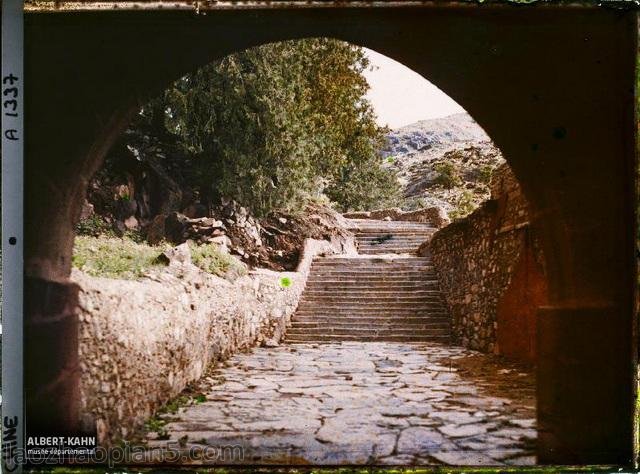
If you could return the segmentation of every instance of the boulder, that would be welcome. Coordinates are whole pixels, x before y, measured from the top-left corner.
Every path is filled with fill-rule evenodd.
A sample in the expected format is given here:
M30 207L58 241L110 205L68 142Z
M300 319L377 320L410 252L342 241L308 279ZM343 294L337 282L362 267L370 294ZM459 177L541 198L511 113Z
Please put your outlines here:
M164 226L165 236L166 239L176 244L179 244L185 241L187 236L185 234L189 219L181 213L173 212L168 214L165 220Z
M175 247L166 250L159 256L157 260L170 266L177 265L191 264L191 254L189 244L185 242Z

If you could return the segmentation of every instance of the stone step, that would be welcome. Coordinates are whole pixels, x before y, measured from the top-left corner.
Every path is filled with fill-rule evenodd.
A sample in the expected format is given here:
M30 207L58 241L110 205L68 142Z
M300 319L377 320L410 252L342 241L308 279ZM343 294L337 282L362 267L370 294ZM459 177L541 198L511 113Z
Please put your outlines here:
M358 247L376 247L380 245L394 245L399 247L408 246L419 247L422 243L427 241L424 239L384 239L356 239L357 244L358 242Z
M422 308L418 309L412 308L407 309L397 308L393 309L367 308L351 308L347 309L323 308L301 308L294 314L293 318L294 322L298 317L314 316L323 317L336 317L340 318L349 317L365 317L388 318L421 317L419 318L434 317L448 317L445 307Z
M361 275L365 276L370 275L376 275L382 272L395 275L414 275L419 276L428 272L435 271L435 267L428 265L430 266L412 268L414 267L397 268L377 267L370 268L364 267L341 267L337 268L333 267L322 267L312 268L312 276L319 274L347 274L351 273L357 275Z
M361 282L355 282L352 284L343 285L339 284L329 284L318 282L309 282L306 287L306 291L317 293L321 292L329 294L344 292L355 293L369 295L375 295L381 293L385 296L396 295L426 294L430 292L440 294L439 284L431 279L430 283L423 280L417 281L413 281L407 282L403 285L397 285L395 281L387 282L380 282L376 286Z
M392 242L387 243L375 244L365 244L367 245L359 244L356 246L360 254L362 253L362 250L387 250L390 254L389 250L396 250L396 254L403 250L412 251L414 252L418 250L419 246L418 244L400 244Z
M301 308L292 316L294 321L299 317L305 317L309 316L314 317L335 317L339 318L350 317L358 318L362 317L371 318L413 318L417 317L422 318L447 318L449 317L444 306L440 307L424 308L395 309L365 308L336 309L312 308Z
M329 284L317 283L307 285L305 291L312 295L316 295L322 292L329 293L336 292L340 294L351 292L356 292L356 294L362 294L366 296L378 294L381 291L385 297L385 293L410 293L424 290L435 291L439 291L438 282L432 283L415 283L399 285L390 285L383 283L374 285L368 284L350 283L342 286L334 283Z
M395 291L399 293L403 291L402 288L409 292L420 289L429 290L439 290L438 282L432 279L416 279L386 278L382 277L365 279L343 278L334 274L334 276L327 276L321 279L316 279L307 282L306 289L313 290L313 289L330 291L344 289L371 289L371 291Z
M390 263L378 262L373 262L363 263L355 261L339 262L321 262L315 263L310 267L315 270L366 270L370 271L383 270L423 270L433 268L433 264L430 259L422 259L418 262L409 262L405 263L395 262ZM405 260L414 260L409 257ZM357 261L362 259L353 259Z
M433 225L426 223L421 223L405 221L388 221L376 220L366 221L362 220L360 221L352 221L348 223L346 227L350 229L375 228L390 229L412 228L417 229L437 229Z
M321 321L317 322L311 321L304 321L291 326L286 333L290 335L303 333L306 331L315 331L316 333L326 328L334 328L356 332L365 324L360 321L347 321ZM429 323L420 322L416 323L398 324L394 325L376 322L374 327L372 324L371 327L386 331L394 332L398 330L408 330L413 331L416 335L428 333L450 333L450 324L433 322Z
M357 239L358 247L375 247L385 245L389 246L391 245L400 247L407 246L412 246L419 247L422 243L427 241L422 239L408 240L404 240L388 239L384 240L370 239L372 240Z
M398 231L390 232L371 230L356 231L354 234L356 240L362 240L387 239L391 240L396 239L405 239L409 240L418 239L423 239L428 240L433 236L433 232Z
M398 254L417 255L417 249L411 248L379 248L377 249L358 249L359 253L365 255L388 254Z
M419 267L432 265L432 257L419 257L415 256L411 257L403 257L399 256L391 257L368 257L360 256L359 258L349 259L344 259L329 261L318 261L313 263L313 267L319 267L344 266L349 265L361 267L367 267L371 266L382 267Z
M402 240L389 239L383 240L372 239L370 240L358 239L356 240L358 247L363 247L368 246L369 247L384 245L407 246L413 246L418 247L424 242L429 239Z
M352 277L346 278L336 275L328 275L321 278L307 281L306 289L326 289L327 291L338 290L342 288L349 288L356 289L360 288L365 290L369 288L373 291L378 291L383 290L400 292L402 287L407 287L406 291L410 291L418 289L424 289L439 290L438 281L432 278L416 279L386 277L376 277L357 279Z
M366 331L351 329L322 328L320 329L307 329L297 332L290 330L288 337L292 338L319 337L352 337L357 336L360 338L367 338L374 337L378 338L397 337L414 337L418 336L427 337L449 337L449 330L433 330L425 331L421 334L412 329L402 330L379 330Z
M305 309L301 309L294 315L292 320L295 321L299 318L301 319L310 318L336 318L340 319L347 318L376 318L381 320L392 318L400 319L409 318L420 318L424 319L437 318L449 318L445 307L439 308L430 308L425 310L415 311L406 311L402 310L394 311L358 309L352 310L340 310L336 311L327 309L315 309L311 310Z
M303 343L307 344L312 343L317 343L348 342L376 342L427 343L431 342L436 343L448 343L452 340L450 335L400 335L390 334L371 336L373 335L339 335L335 334L325 335L313 335L287 336L284 342L291 343Z
M313 304L317 306L326 305L331 307L343 305L347 308L376 308L385 309L398 308L419 309L423 308L427 309L436 304L442 304L442 296L438 294L412 297L411 295L393 297L395 296L381 297L357 298L352 295L337 295L333 297L330 295L314 295L313 299L309 299L303 296L298 307L303 309L304 305Z
M365 312L345 312L339 313L328 311L303 311L296 313L292 319L292 324L308 321L312 322L319 321L345 321L349 320L358 321L370 320L382 323L389 322L420 322L449 323L451 319L445 310L437 311L405 312L391 312L387 313L375 311Z
M350 231L355 234L366 233L373 233L404 234L432 234L438 231L437 229L426 226L388 226L388 227L377 225L373 225L371 226L362 226L349 228Z
M319 288L330 289L339 287L367 289L400 288L410 289L415 288L421 288L435 285L438 286L438 281L434 279L395 279L391 278L367 279L354 279L340 278L334 276L315 279L307 282L306 288Z
M407 266L411 267L418 266L426 266L431 265L432 258L428 257L402 257L392 258L370 257L360 257L356 258L335 258L331 259L327 258L318 259L313 262L312 267L321 266L329 266L352 265L367 267L370 266L397 266L402 267Z
M368 265L372 263L397 263L404 264L425 262L430 259L426 257L401 257L391 258L369 257L321 257L314 260L313 263L336 263L345 262L362 263Z
M376 251L381 250L386 250L386 253L401 253L404 251L408 251L413 252L412 256L417 254L415 254L420 246L418 244L412 245L409 244L405 245L400 245L393 243L387 243L389 244L366 245L358 244L356 247L360 255L363 255L364 250Z
M315 295L320 294L324 294L328 296L335 294L339 294L362 295L366 297L374 297L378 295L385 297L424 296L431 295L440 295L441 293L438 284L434 282L430 284L423 282L413 282L414 286L399 286L392 282L386 282L374 286L370 285L363 285L357 286L347 285L343 286L339 285L327 285L312 283L307 285L305 290Z
M368 305L375 305L384 306L393 305L393 306L409 304L420 305L424 303L441 303L441 295L437 294L409 296L411 295L401 296L388 296L362 297L351 294L325 294L306 296L302 299L300 305L313 303L326 304L349 304L361 306Z
M379 297L383 299L394 298L415 297L438 296L442 295L436 284L429 288L424 286L402 291L395 287L395 285L388 285L386 286L380 286L373 290L367 290L357 291L352 288L343 287L320 288L313 286L307 286L305 294L310 294L316 296L320 295L330 297L334 295L341 295L356 296L367 299Z
M329 281L359 283L365 284L374 283L387 283L391 289L395 284L406 283L424 283L436 281L437 276L435 272L421 272L417 274L413 274L386 272L381 272L375 273L339 272L327 272L320 275L313 275L307 279L307 285L314 283L324 283Z
M437 231L437 228L428 224L422 223L399 222L377 221L366 222L362 221L360 222L352 223L352 225L347 225L347 228L351 230L376 229L391 231L406 229L421 230L426 230Z
M430 224L418 222L408 221L399 221L376 219L350 219L346 222L348 223L347 227L362 227L373 226L396 227L417 227L436 228Z
M429 240L433 237L433 233L400 232L394 233L367 231L359 232L354 234L356 241L361 242L369 242L378 241L382 242L387 241L402 241L415 242Z
M388 321L386 322L376 322L374 328L384 330L409 329L416 331L437 330L449 331L450 325L445 322L406 322L404 323ZM331 328L349 329L352 328L361 328L362 321L353 321L349 320L341 321L324 321L300 321L290 327L288 333L293 334L297 331L305 331L314 329Z
M313 277L316 272L322 272L327 271L336 273L337 272L353 272L364 275L374 274L378 274L381 272L390 274L394 272L402 272L407 271L420 273L435 272L435 267L430 263L427 264L411 266L411 265L400 266L382 265L375 264L370 266L356 264L352 265L345 264L335 265L328 265L312 266L309 277Z
M317 306L327 305L329 307L344 305L348 308L358 307L369 308L380 308L389 309L409 307L413 307L428 308L437 305L442 305L442 299L440 295L434 296L419 297L413 298L409 297L396 299L392 298L372 298L359 300L349 296L341 298L336 296L335 298L329 297L325 298L307 299L303 297L298 308L302 308L306 305L314 304Z
M411 291L423 289L439 289L439 282L435 278L429 279L412 279L403 281L398 279L389 280L385 280L377 282L369 280L365 281L357 279L349 280L342 279L342 280L323 278L325 279L315 279L311 281L307 281L306 289L311 290L325 290L329 291L343 289L349 289L365 291L369 289L372 291L379 291L384 290Z
M299 315L318 315L323 314L330 315L334 315L338 317L347 316L386 316L384 317L419 316L440 315L446 313L446 307L442 304L432 303L430 304L421 304L420 308L410 307L383 307L351 306L346 308L342 305L333 306L324 304L303 304L299 306L294 318Z

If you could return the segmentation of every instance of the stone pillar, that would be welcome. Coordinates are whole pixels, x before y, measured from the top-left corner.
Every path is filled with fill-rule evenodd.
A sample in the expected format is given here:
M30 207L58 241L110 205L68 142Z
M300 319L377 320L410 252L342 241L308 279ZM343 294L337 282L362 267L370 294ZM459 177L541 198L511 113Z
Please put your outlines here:
M127 103L122 107L114 109L104 120L78 117L66 128L75 133L68 133L43 124L32 125L25 170L25 332L25 400L28 435L57 435L68 433L92 432L93 427L80 427L80 376L78 356L78 286L70 281L75 228L79 218L89 180L100 167L109 148L128 123L135 107ZM33 113L34 120L41 120L42 114ZM53 117L47 123L55 122Z
M78 288L76 284L53 282L39 278L27 277L24 285L26 297L25 304L25 394L27 415L27 435L54 435L77 434L79 414L78 410L80 397L79 390L78 339L78 319L76 310L78 303Z
M552 306L540 308L537 330L538 361L537 371L538 433L538 462L542 464L630 464L632 453L632 417L633 370L631 358L631 318L623 309L612 306L582 306L570 307Z

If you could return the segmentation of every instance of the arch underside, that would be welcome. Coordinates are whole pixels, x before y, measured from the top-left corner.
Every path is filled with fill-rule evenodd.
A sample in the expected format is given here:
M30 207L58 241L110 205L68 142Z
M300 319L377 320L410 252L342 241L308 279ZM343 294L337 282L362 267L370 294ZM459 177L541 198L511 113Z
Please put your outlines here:
M89 178L100 166L108 148L123 129L138 106L179 76L228 53L273 41L314 36L334 37L373 49L400 62L430 80L465 108L495 141L515 173L531 205L534 226L541 239L549 280L550 306L539 311L538 352L539 461L544 462L627 463L631 460L635 281L634 249L635 209L634 78L636 26L632 13L585 8L442 7L282 9L209 11L205 16L183 11L72 13L30 13L26 19L28 93L27 114L25 248L28 299L54 285L65 285L69 276L74 224L79 214ZM32 369L33 378L49 377L63 369L71 386L78 372L69 353L45 373ZM41 338L73 338L73 324L50 331L32 331ZM77 409L75 397L54 389L48 394L72 411Z

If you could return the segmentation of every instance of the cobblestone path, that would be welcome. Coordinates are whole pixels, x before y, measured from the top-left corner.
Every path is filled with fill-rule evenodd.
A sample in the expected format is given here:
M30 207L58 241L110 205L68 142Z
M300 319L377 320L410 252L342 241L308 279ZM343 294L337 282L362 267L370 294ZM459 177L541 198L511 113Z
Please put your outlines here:
M431 343L427 344L345 342L326 344L298 344L254 350L250 353L237 355L202 380L206 401L183 408L167 425L169 440L148 440L151 448L179 442L184 449L208 446L242 446L245 455L230 462L293 464L382 464L521 465L534 463L535 423L534 381L531 374L515 366L506 365L496 358L464 349Z

